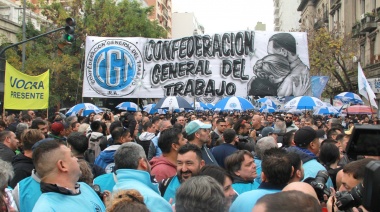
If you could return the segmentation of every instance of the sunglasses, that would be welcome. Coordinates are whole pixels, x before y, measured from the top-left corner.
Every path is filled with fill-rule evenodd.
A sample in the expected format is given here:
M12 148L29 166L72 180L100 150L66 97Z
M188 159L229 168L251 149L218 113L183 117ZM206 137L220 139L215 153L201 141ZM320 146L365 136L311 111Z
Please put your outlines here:
M285 119L292 119L294 117L285 117Z

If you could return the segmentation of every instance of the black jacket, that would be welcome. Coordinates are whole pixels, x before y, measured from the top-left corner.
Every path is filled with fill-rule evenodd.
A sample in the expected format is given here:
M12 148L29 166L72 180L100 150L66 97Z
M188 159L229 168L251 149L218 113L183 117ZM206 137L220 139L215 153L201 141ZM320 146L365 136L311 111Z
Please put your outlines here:
M7 146L4 143L0 142L0 159L5 160L3 161L9 162L11 163L13 159L14 155L15 157L15 152Z
M9 186L13 188L17 185L17 183L27 177L31 176L32 171L34 168L33 162L31 158L27 157L23 154L17 154L13 159L12 164L14 168L14 174L15 174L12 180L10 181Z

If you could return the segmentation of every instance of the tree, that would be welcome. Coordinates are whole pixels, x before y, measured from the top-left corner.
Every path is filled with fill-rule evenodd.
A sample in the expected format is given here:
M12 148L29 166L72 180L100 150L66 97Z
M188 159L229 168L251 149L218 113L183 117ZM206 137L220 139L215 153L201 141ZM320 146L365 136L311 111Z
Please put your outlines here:
M354 65L352 61L353 56L355 56L358 48L357 40L352 38L350 33L342 33L339 27L330 31L325 26L316 30L312 29L308 31L308 37L309 43L308 45L309 51L310 69L311 75L320 75L329 76L330 78L324 93L329 97L335 96L338 93L345 91L354 91L357 83L356 80L357 73Z
M139 36L143 37L160 38L166 37L166 31L155 21L150 21L148 18L152 11L152 7L144 8L138 3L124 0L117 4L112 0L76 0L64 5L58 1L50 4L42 3L33 9L39 8L44 16L49 20L49 24L42 27L40 31L35 29L33 25L29 22L26 28L26 35L27 39L59 27L64 26L66 17L72 17L76 20L77 24L75 32L77 39L71 44L65 42L62 37L63 32L50 34L50 35L26 43L26 56L25 73L32 75L38 75L50 69L50 106L58 105L64 101L68 101L72 104L77 103L81 96L83 72L82 65L84 62L84 47L86 35L98 36L121 37L134 37ZM21 70L21 56L20 51L11 50L6 51L6 56L9 63L19 70ZM20 33L19 41L22 37ZM17 47L21 49L21 45Z

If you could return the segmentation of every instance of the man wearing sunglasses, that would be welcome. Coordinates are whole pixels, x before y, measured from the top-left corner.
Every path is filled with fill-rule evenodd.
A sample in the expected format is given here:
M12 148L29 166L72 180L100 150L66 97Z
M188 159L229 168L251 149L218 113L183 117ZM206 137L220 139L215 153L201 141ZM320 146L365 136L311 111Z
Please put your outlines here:
M289 113L287 113L285 117L286 128L286 132L293 131L291 130L296 130L300 129L293 123L293 114Z

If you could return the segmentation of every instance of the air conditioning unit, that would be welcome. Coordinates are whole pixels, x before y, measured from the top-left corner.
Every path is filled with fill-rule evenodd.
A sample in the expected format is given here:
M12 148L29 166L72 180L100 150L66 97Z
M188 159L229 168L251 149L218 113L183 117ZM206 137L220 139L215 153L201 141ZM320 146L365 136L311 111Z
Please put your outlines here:
M365 13L361 14L361 19L364 19L365 18L365 14L363 14Z

